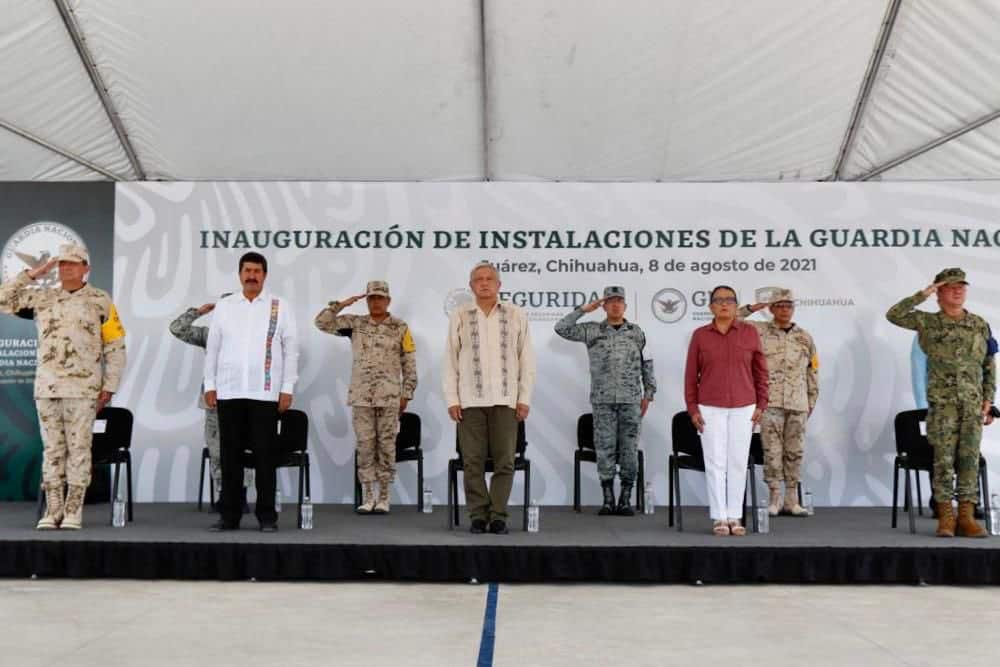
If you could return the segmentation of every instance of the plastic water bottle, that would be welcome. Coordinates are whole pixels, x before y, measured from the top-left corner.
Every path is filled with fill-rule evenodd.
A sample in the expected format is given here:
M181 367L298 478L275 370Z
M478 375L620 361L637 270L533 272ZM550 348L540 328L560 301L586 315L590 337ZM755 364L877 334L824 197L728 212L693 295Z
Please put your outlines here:
M113 501L112 514L112 523L113 527L120 528L125 527L126 523L126 506L123 487L119 486L116 496Z
M759 506L756 510L757 514L757 532L761 534L765 534L769 533L769 521L770 517L766 500L762 500Z
M990 519L990 534L996 536L1000 535L1000 497L996 494L991 494Z
M811 491L805 490L803 496L803 507L807 512L809 516L813 516L815 513L815 509L813 495Z
M539 532L540 522L540 509L536 500L533 499L530 504L528 510L528 524L527 529L529 533L535 533Z
M301 510L301 517L300 528L303 530L313 530L313 506L310 498L307 494L304 498Z
M275 495L275 501L274 503L275 511L279 513L282 511L282 498L280 488L276 488Z
M655 498L653 492L653 487L652 482L645 482L643 508L644 514L651 515L655 513Z
M433 513L433 495L431 490L429 486L425 485L423 492L423 513Z

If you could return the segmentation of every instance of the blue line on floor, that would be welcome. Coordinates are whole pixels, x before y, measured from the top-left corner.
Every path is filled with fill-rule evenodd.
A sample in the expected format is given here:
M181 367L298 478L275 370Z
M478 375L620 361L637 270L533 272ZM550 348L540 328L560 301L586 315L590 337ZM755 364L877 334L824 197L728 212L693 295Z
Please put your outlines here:
M498 583L490 583L487 598L479 654L477 662L477 667L492 667L496 630L496 613L498 593Z

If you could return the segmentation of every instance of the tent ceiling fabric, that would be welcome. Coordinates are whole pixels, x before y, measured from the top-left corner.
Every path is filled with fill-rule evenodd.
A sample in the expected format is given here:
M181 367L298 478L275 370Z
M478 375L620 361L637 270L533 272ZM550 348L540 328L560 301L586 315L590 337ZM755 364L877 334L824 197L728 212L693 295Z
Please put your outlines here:
M0 119L126 178L134 177L127 159L54 4L50 1L28 0L0 0ZM0 128L0 145L4 150L0 178L39 179L90 178L73 163L57 169L54 163L40 158L37 152L22 146L26 141ZM57 162L70 162L63 157L56 156Z
M890 0L626 0L614 4L603 0L325 0L59 0L68 4L147 178L170 180L230 179L345 180L821 180L832 175ZM1000 0L903 0L841 175L852 180L999 109ZM137 178L53 0L0 0L0 120L126 180ZM876 176L890 179L1000 178L1000 121L994 121ZM0 127L0 180L88 180L104 175Z
M529 177L581 180L818 180L831 172L885 9L883 3L859 3L854 0L733 0L709 2L622 2L606 13L606 0L504 0L490 3L487 17L491 114L491 169L499 179Z
M1000 3L995 0L963 0L959 2L942 2L938 0L903 0L896 23L850 158L845 169L845 178L857 177L905 153L1000 109L1000 47ZM885 174L882 178L997 178L1000 174L1000 146L995 122L920 156L921 167L906 163ZM956 149L958 141L966 150Z

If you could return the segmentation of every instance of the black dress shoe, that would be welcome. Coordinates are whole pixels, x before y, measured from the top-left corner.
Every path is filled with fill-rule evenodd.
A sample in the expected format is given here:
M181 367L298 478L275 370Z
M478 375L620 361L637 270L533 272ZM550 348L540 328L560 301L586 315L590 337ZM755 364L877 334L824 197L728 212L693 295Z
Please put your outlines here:
M261 523L259 527L260 532L269 533L274 533L278 531L278 527L276 522L268 522L266 523Z
M470 532L474 534L484 534L487 529L487 522L482 519L472 519L471 525Z
M208 530L212 532L217 532L239 530L239 525L226 522L220 519L211 525Z
M489 527L490 532L494 534L508 534L508 529L505 521L498 519L494 519L496 520L491 521Z

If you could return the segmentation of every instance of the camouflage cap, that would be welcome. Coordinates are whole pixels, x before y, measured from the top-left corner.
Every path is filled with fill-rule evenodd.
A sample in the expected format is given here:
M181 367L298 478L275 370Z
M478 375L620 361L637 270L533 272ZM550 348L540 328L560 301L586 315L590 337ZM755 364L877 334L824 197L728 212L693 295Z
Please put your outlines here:
M935 277L933 283L959 283L968 284L964 270L960 268L948 268L939 272Z
M370 281L367 283L365 295L368 296L383 296L388 298L390 296L388 282L377 280L375 281Z
M78 263L89 263L89 254L85 248L76 244L64 244L59 247L58 261L62 261Z
M772 291L768 303L773 304L781 302L790 302L794 303L795 299L793 293L790 289L779 288Z
M624 301L626 295L624 287L620 286L608 286L604 288L603 295L604 299L620 298Z

